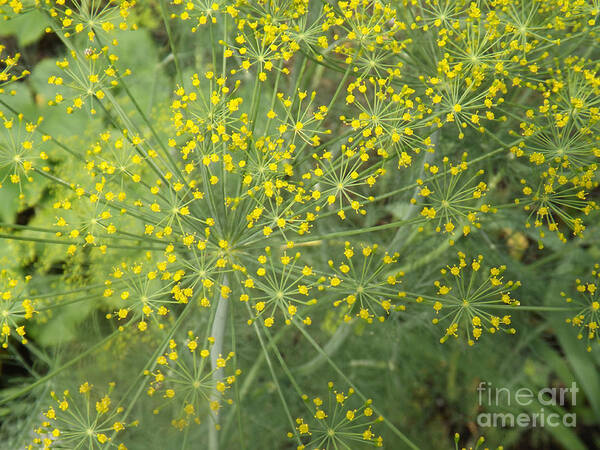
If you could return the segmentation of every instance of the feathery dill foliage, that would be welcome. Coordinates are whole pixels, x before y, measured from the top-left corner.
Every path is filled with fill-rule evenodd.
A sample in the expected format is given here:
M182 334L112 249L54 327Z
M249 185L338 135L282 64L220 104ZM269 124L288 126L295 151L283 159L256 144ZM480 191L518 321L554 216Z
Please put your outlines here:
M383 329L413 322L426 330L423 314L441 326L440 346L468 346L487 340L518 342L517 316L558 314L531 298L514 299L512 292L532 274L519 269L529 262L585 244L597 230L600 97L598 2L581 0L267 1L0 0L3 24L34 14L44 17L47 36L61 49L44 71L38 71L36 107L20 109L33 62L0 45L0 179L4 200L35 211L28 221L4 217L0 237L11 257L3 259L0 290L1 342L16 356L28 351L38 360L19 381L2 398L3 404L34 393L39 402L22 420L14 448L126 448L127 442L155 441L158 448L252 448L259 423L271 448L293 444L299 448L356 448L361 445L419 448L423 437L385 418L403 406L371 399L334 351L342 346L338 331L348 329L388 347ZM567 298L569 320L591 347L599 340L597 283L577 280L577 294ZM165 58L150 78L141 76L145 48L121 47L139 36L161 43ZM528 250L528 261L513 254L505 231L537 244ZM271 399L268 407L256 412L246 398L255 390ZM110 379L110 394L96 396L92 387ZM346 391L318 389L331 379ZM309 359L315 373L298 370Z

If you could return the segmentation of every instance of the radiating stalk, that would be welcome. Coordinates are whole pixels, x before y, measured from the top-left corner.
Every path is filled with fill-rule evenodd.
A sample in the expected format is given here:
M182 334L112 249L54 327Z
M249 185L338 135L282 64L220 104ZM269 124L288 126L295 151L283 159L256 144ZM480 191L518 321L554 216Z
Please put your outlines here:
M227 320L228 300L221 295L219 295L216 311L211 330L211 335L214 340L211 352L211 368L213 372L213 379L215 383L215 388L213 388L211 395L211 403L219 400L220 396L216 388L216 383L220 382L224 377L223 372L223 368L219 368L217 364L217 359L222 356L225 330ZM219 447L219 440L218 436L219 422L218 411L211 411L212 425L209 429L209 450L217 450ZM228 281L226 275L223 280L223 285L228 286Z

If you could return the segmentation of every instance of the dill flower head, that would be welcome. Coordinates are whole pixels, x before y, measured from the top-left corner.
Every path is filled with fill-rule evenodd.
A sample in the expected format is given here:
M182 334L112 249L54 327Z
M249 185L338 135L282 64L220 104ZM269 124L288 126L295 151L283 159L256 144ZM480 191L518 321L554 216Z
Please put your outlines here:
M0 111L0 118L3 122L0 126L0 189L5 182L19 186L19 197L21 201L26 197L22 184L26 182L31 184L34 180L34 169L48 170L47 166L38 167L48 159L47 153L42 150L51 138L47 135L40 135L38 128L44 119L40 116L34 124L25 120L23 114L6 114Z
M99 176L105 178L103 184L110 184L114 183L115 186L124 186L126 181L141 182L142 177L146 178L150 176L150 173L144 165L147 157L141 156L138 147L143 140L137 135L131 136L127 133L114 135L109 129L99 134L97 141L90 145L87 151L86 165L85 167L88 174L92 177ZM121 191L113 194L122 196L127 194Z
M199 424L213 413L217 414L222 407L224 403L231 404L232 399L226 399L225 394L240 374L239 370L234 374L227 376L219 377L215 376L216 372L221 372L234 355L233 351L226 355L216 355L216 367L211 370L211 352L210 347L215 340L208 337L207 346L202 349L199 345L200 338L189 330L187 339L179 345L174 339L169 340L168 349L156 359L157 368L151 372L146 370L145 375L151 379L146 393L160 402L154 409L154 415L168 407L172 413L171 425L180 430L194 423Z
M69 54L56 62L57 72L48 78L48 84L56 86L57 92L53 98L47 102L51 106L66 103L66 112L70 114L87 106L87 112L93 115L97 113L96 106L105 98L107 91L119 85L119 78L131 74L127 69L120 75L115 65L118 57L110 52L108 46L101 47L91 46L83 48L71 48Z
M277 321L277 315L283 315L285 324L289 325L294 317L298 317L309 325L311 321L310 316L305 315L305 311L318 302L313 296L317 281L313 268L300 262L301 252L288 254L289 249L277 254L271 247L266 247L263 254L259 255L257 259L258 264L254 274L248 273L240 280L243 288L239 301L251 303L251 318L248 323L259 320L267 327L272 327Z
M531 187L525 179L521 179L522 193L526 196L515 200L516 204L523 205L524 210L528 212L527 228L531 227L533 219L533 226L539 229L540 247L544 247L542 241L545 236L545 230L555 233L563 243L567 241L564 228L570 229L573 236L581 237L586 227L584 220L590 213L598 209L597 203L590 198L589 192L599 184L594 178L597 169L595 164L585 169L581 168L575 173L564 173L558 168L550 166L543 172L538 180L535 187Z
M18 53L11 55L5 53L6 48L4 45L0 45L0 95L5 93L4 87L16 81L25 77L31 73L25 69L18 72L15 70L18 66L22 54ZM0 13L2 13L1 6L0 4Z
M114 448L118 450L128 450L124 444L117 441L120 432L129 427L136 426L138 422L124 423L122 419L124 408L120 406L115 406L111 394L115 387L115 383L109 383L108 391L104 394L99 394L92 384L85 382L79 387L77 394L72 395L68 389L60 393L50 392L54 403L43 412L44 420L34 431L35 437L30 448L48 449L57 448L78 448L99 449Z
M321 143L321 136L330 134L331 130L323 128L322 123L327 118L328 108L326 105L313 105L316 94L315 90L309 94L305 91L299 91L295 94L297 98L285 97L283 93L276 93L283 113L280 115L276 115L274 119L278 124L278 131L283 136L291 136L292 146L305 144L316 147Z
M586 167L597 162L600 155L598 147L598 138L593 131L599 118L597 106L590 106L588 101L572 96L571 101L575 106L569 106L563 114L568 118L579 113L585 104L592 112L588 118L577 120L569 120L562 126L558 126L556 122L557 112L556 104L552 104L547 98L539 109L544 113L537 113L532 109L526 110L526 116L533 122L525 140L519 144L519 148L514 149L515 154L526 158L535 166L539 166L546 162L560 167L564 170L569 169L575 170L582 167ZM576 96L581 94L573 93Z
M98 2L81 1L72 3L61 0L52 0L48 2L51 5L48 11L51 17L55 19L60 25L65 38L69 38L73 34L85 33L90 41L94 41L97 36L104 38L109 37L113 31L118 29L123 30L128 29L128 25L127 20L136 2L135 0L112 0L106 3Z
M375 414L370 398L362 403L356 397L355 391L351 387L347 392L335 390L333 382L329 382L327 398L315 397L310 401L307 395L303 396L304 404L310 414L307 418L301 417L296 418L296 431L288 433L288 437L298 436L302 443L296 448L301 449L322 449L351 448L357 443L379 447L383 447L383 439L373 431L373 426L379 422L383 422L384 418Z
M595 264L591 273L591 277L588 281L584 281L578 278L575 281L576 294L572 296L567 296L566 292L561 292L561 296L578 312L575 315L566 319L566 322L578 328L578 333L577 338L581 340L586 339L587 343L587 351L591 353L593 342L600 343L600 337L599 333L600 323L600 296L598 293L600 274L600 264Z
M346 218L345 209L350 208L355 214L366 215L365 205L374 199L370 192L378 177L385 174L385 170L377 167L368 162L370 158L368 152L364 149L356 151L345 145L341 145L341 156L334 160L331 151L324 151L321 155L313 154L315 162L315 167L312 172L306 175L312 185L311 200L316 203L315 212L319 212L323 208L332 208L337 207L337 214L342 221Z
M218 18L222 16L224 10L233 17L237 16L238 10L232 5L228 6L225 8L223 7L226 2L222 0L192 0L188 1L180 0L174 0L173 5L180 5L181 12L176 16L181 20L186 21L191 20L193 24L192 31L195 32L203 25L213 23L217 23Z
M28 299L28 284L32 276L26 276L23 280L4 269L0 273L0 338L3 348L8 348L8 340L10 336L17 336L23 344L27 344L26 332L24 321L32 318L35 312L35 300Z
M447 157L443 157L441 169L438 165L426 163L423 168L432 175L430 182L426 184L422 179L417 180L419 187L418 196L419 200L412 198L411 203L419 203L423 205L419 215L436 226L434 231L446 233L450 236L450 244L454 243L458 231L465 236L470 235L472 227L481 228L480 218L486 213L496 213L496 208L483 202L489 187L484 181L476 181L484 174L483 170L476 171L469 178L465 177L470 167L466 161L467 154L464 153L462 162L456 165L450 164Z
M496 105L502 101L501 95L507 92L506 85L500 80L494 78L487 90L481 86L484 75L477 67L472 69L475 73L475 77L463 67L463 63L444 57L438 64L437 70L438 74L427 79L429 87L426 91L431 109L439 111L437 115L433 116L430 122L440 127L446 124L455 128L459 140L464 139L466 129L470 127L480 133L485 131L484 124L497 118L493 110Z
M350 111L339 118L355 132L351 142L356 141L361 149L371 152L373 150L384 159L390 157L391 149L398 157L398 168L411 166L412 161L412 155L417 154L422 150L431 150L433 146L431 139L424 131L429 127L425 108L421 103L421 98L416 94L416 90L406 85L399 87L386 78L377 78L369 77L365 79L359 77L354 81L349 83L346 89L347 94L345 99Z
M399 255L398 253L391 254L381 251L380 246L376 244L367 246L365 245L358 251L346 240L344 252L345 259L336 265L332 259L327 262L332 273L323 281L325 290L334 294L337 298L334 302L335 307L341 306L345 307L344 321L348 322L355 316L369 323L376 319L381 322L394 311L404 310L404 306L396 304L396 300L405 295L398 287L404 274L393 269Z
M2 19L9 17L11 13L15 15L21 14L27 11L31 6L30 4L31 0L25 0L24 2L21 0L0 0L0 14L6 15Z
M435 293L416 297L416 302L431 305L435 313L434 324L448 324L444 335L439 341L443 343L450 337L458 338L460 334L465 337L468 344L473 345L482 335L485 330L492 335L500 330L513 335L517 331L511 326L512 320L510 314L499 314L505 310L517 306L521 303L511 296L511 292L521 285L519 281L505 281L502 275L507 266L492 267L486 270L482 264L484 257L480 255L468 262L466 255L458 251L458 260L455 264L446 266L440 270L444 280L434 281Z
M179 281L183 274L183 269L177 271L167 279L163 276L159 276L159 271L154 267L144 270L144 265L140 263L135 263L128 265L123 262L112 271L111 278L105 282L104 297L111 299L110 304L117 308L111 313L107 314L107 318L115 318L119 324L132 320L137 322L137 326L140 331L146 331L149 322L162 329L164 326L163 322L173 305L180 303L187 303L193 291L193 287L187 287L181 288Z

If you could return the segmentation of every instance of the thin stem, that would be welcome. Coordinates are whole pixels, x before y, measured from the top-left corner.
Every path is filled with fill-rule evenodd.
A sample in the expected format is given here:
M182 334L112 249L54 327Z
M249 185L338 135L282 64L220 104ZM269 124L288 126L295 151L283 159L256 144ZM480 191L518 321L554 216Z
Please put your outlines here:
M267 362L271 375L287 417L292 429L295 430L295 424L284 396L279 383L271 360L268 355L268 350L264 342L263 338L256 321L254 321L253 326L256 334L258 338ZM297 439L298 444L302 444L297 433L295 433L296 441ZM247 308L251 308L246 304Z
M183 85L183 80L182 73L178 57L175 48L170 25L167 14L167 9L165 4L165 0L159 0L161 14L166 30L169 44L173 58L176 69L177 77L180 84Z
M326 354L331 357L343 344L349 335L351 330L352 330L351 323L343 322L337 329L328 342L323 347ZM301 374L308 374L313 373L322 365L327 362L327 358L321 354L319 354L304 364L294 369L294 372Z
M211 368L213 372L213 379L215 383L215 387L211 394L211 402L219 400L219 393L216 388L216 384L223 379L223 369L218 367L218 359L222 356L225 330L227 318L228 305L229 301L221 295L219 297L211 330L211 335L214 340L211 352ZM211 411L211 417L214 426L209 428L209 450L217 450L219 447L218 433L219 425L219 417L216 411ZM227 276L223 278L223 285L228 286Z
M252 386L254 386L256 378L260 375L260 370L263 364L266 360L266 354L262 351L256 358L254 364L248 372L244 372L244 380L240 389L239 392L238 398L233 406L237 414L240 409L239 403L246 395ZM291 328L289 327L282 327L272 338L272 345L275 345L283 336L285 332ZM227 422L223 428L223 434L227 436L229 434L228 431L233 421L233 416L230 415Z

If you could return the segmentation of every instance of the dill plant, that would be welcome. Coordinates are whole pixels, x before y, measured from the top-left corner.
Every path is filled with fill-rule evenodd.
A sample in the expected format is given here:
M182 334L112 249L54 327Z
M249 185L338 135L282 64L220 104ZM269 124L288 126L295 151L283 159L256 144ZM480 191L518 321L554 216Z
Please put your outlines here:
M43 68L11 46L0 45L0 180L7 204L31 217L3 215L0 335L6 357L26 375L10 378L0 400L9 409L11 428L1 431L9 448L360 448L364 446L426 448L432 444L410 425L411 412L386 401L375 385L387 379L380 369L365 377L354 377L343 351L366 353L369 346L391 349L390 332L430 340L438 353L510 347L528 341L527 324L553 315L574 326L592 354L598 341L597 283L577 281L574 295L551 296L548 305L518 287L534 286L544 267L568 254L583 254L587 265L597 255L599 102L597 2L580 0L266 1L0 0L4 24L36 13L59 53ZM151 71L146 74L138 38L162 47ZM459 443L451 429L440 449ZM35 105L23 108L23 99L36 90ZM33 406L27 412L11 406L22 399ZM95 392L109 380L108 394Z

